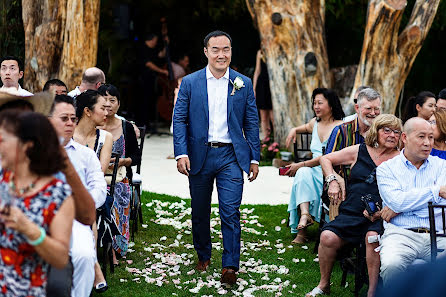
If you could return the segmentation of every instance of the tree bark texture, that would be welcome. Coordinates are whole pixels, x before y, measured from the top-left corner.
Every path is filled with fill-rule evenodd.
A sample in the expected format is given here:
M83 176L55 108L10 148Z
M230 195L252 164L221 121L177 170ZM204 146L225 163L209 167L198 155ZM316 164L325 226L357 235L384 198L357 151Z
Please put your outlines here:
M266 57L274 112L274 124L275 140L283 146L290 128L307 122L313 115L311 96L313 89L320 87L330 87L331 83L325 37L325 0L246 0L247 5L255 24L259 31L262 42L261 46Z
M100 0L22 0L22 11L25 35L25 72L24 79L25 88L33 92L40 91L47 80L53 78L58 78L65 82L70 90L80 83L82 74L85 69L96 65L98 37Z
M416 0L409 22L402 32L398 34L403 12L407 4L407 0L370 0L368 8L363 47L352 94L361 85L368 85L378 90L382 97L383 113L394 113L397 107L398 98L415 59L426 37L434 19L440 0Z

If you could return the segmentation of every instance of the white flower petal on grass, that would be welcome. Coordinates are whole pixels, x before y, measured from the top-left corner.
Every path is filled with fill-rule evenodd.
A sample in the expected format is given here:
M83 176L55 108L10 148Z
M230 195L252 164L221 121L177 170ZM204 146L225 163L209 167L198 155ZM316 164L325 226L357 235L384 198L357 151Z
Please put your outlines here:
M162 241L166 241L167 239L167 237L165 236L162 237L158 240Z
M312 260L315 262L319 262L319 258L317 257Z
M122 279L121 277L120 281L121 283L126 282L127 282L127 279Z
M308 250L308 246L304 245L300 247L303 248L301 249Z
M286 219L282 219L281 223L282 225L286 223Z
M217 294L223 295L227 293L228 291L222 288L220 288L217 292L219 293Z
M295 263L299 263L300 261L301 260L297 258L293 258L292 261Z
M305 262L306 261L303 257L301 260L301 262Z
M283 249L278 249L277 253L280 254L281 254L285 253L286 249L285 248Z
M146 224L142 224L142 226L141 224L142 228L147 228L149 226Z
M280 226L276 226L275 229L275 231L279 232L280 230L281 232L281 227Z
M195 270L193 269L189 271L188 270L187 275L193 275L195 272Z

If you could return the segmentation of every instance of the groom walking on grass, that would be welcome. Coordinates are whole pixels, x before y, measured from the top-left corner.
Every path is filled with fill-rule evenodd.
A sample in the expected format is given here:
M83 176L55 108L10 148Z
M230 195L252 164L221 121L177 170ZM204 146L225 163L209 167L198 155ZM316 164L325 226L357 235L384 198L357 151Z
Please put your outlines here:
M243 171L247 172L249 181L255 180L259 171L260 147L258 121L258 115L251 80L237 72L229 68L232 54L232 41L230 35L221 31L213 31L204 38L204 53L208 60L206 67L183 78L175 107L173 120L174 140L174 149L178 171L188 176L191 196L193 244L198 255L197 271L206 271L211 259L211 248L210 221L211 201L214 179L216 181L223 239L222 272L221 282L231 285L236 283L236 273L239 269L240 251L240 207L243 189Z

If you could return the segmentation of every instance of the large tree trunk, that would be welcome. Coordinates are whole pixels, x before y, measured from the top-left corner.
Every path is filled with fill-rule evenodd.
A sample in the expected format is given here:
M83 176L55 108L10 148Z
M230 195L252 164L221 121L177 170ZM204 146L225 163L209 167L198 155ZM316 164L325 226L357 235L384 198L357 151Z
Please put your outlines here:
M262 48L266 57L269 75L274 114L274 122L275 140L283 145L290 128L304 123L313 116L311 101L312 90L318 87L330 87L331 83L326 46L324 29L325 25L325 0L246 0L247 5L255 24L258 28L262 42Z
M404 9L407 4L407 0L371 0L369 3L363 46L352 95L359 85L368 85L376 89L381 93L383 105L383 112L388 113L394 113L396 109L399 95L401 91L415 59L425 39L434 19L440 0L417 0L415 4L409 22L405 28L398 37L399 28Z
M86 68L96 65L97 46L100 0L22 0L22 12L25 34L25 88L33 92L40 91L47 80L51 78L58 78L65 82L70 90L80 82L82 73Z

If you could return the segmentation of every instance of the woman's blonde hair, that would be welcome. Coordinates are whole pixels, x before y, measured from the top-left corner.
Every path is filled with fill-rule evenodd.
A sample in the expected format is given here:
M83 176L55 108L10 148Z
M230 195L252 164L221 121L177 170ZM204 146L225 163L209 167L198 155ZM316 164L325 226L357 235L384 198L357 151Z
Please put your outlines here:
M446 111L444 110L438 110L440 111L435 111L434 114L436 122L436 125L440 133L440 138L437 140L441 141L445 141L446 139Z
M387 127L393 129L402 130L402 121L398 118L395 116L391 114L382 114L378 116L377 116L375 120L373 122L371 126L365 139L365 143L369 146L376 146L374 145L378 143L378 130L384 127Z

